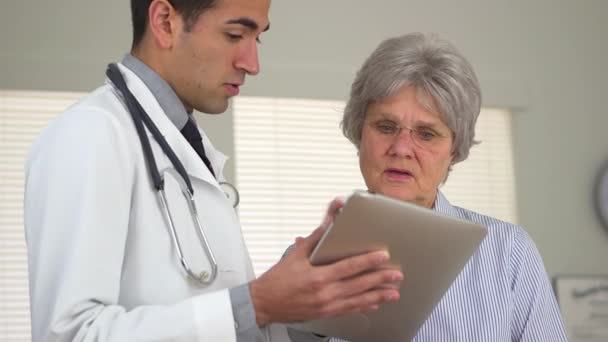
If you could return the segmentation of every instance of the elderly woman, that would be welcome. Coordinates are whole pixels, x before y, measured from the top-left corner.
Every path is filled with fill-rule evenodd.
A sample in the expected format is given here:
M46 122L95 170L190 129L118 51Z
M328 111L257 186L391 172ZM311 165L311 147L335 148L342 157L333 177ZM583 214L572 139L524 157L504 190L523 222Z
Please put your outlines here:
M416 204L447 215L483 224L489 229L487 237L419 331L413 341L563 341L567 339L556 301L541 258L531 238L521 227L451 205L438 188L446 180L451 166L466 159L473 144L475 124L480 111L481 96L478 82L470 64L451 44L434 36L415 33L383 41L366 61L354 80L342 123L343 134L358 148L361 171L369 191L382 194Z

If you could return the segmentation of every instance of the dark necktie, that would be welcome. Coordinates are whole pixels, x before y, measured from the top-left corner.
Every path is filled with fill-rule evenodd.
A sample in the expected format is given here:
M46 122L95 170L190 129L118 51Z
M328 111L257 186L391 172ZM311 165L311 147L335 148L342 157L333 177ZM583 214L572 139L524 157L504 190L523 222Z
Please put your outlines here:
M210 162L205 153L204 146L202 142L202 138L199 132L193 119L190 118L187 122L185 126L181 130L182 134L194 149L200 157L207 167L213 176L215 177L215 174Z

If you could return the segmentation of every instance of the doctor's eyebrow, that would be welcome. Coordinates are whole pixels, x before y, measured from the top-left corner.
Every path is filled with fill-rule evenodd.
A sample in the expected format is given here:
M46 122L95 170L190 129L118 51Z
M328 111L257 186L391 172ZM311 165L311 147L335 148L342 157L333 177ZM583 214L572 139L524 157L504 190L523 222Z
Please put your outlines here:
M242 18L232 19L226 22L228 24L238 24L246 27L254 31L257 31L259 27L258 23L251 19L246 17L240 17ZM264 29L262 32L265 32L269 30L270 26L270 24L268 24Z

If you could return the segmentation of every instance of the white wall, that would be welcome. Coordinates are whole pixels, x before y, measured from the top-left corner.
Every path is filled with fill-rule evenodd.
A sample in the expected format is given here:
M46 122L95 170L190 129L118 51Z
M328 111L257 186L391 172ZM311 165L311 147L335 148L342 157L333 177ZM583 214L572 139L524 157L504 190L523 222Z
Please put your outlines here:
M597 170L608 157L608 140L605 132L608 125L608 116L606 103L608 72L607 60L608 2L604 0L467 1L343 0L274 0L271 16L271 30L263 36L261 48L262 74L248 84L243 93L249 95L336 99L345 99L355 71L381 39L410 31L430 31L439 33L457 45L475 66L482 86L485 106L506 106L515 110L515 150L519 219L537 242L550 273L608 273L608 230L604 232L593 210L592 189ZM106 63L120 59L130 46L129 1L58 0L50 1L3 1L0 11L0 88L63 90L91 90L102 81ZM232 154L232 117L226 114L202 120L207 130L227 154Z

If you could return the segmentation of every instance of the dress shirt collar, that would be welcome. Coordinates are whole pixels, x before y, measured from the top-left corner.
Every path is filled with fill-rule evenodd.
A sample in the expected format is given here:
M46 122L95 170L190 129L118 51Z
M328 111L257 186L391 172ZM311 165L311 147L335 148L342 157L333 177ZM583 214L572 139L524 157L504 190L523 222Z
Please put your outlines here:
M122 63L140 78L149 89L171 122L180 130L184 127L190 117L183 104L169 84L157 73L136 57L128 53L123 59Z
M458 217L459 215L457 209L453 206L451 204L438 188L436 198L433 208L433 210L446 215L454 217Z

